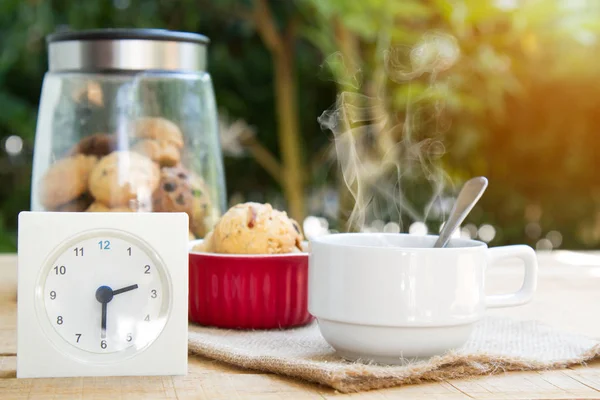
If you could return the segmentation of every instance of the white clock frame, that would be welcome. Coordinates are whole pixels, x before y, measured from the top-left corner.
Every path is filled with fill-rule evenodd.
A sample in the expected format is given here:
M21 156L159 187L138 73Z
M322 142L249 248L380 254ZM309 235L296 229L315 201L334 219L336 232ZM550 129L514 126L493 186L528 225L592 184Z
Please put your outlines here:
M188 255L189 221L187 213L110 213L36 212L27 211L19 213L18 259L17 378L51 377L183 375L187 374L188 304ZM137 352L131 349L116 353L99 354L82 351L61 340L59 336L47 322L47 316L40 313L38 285L49 268L48 264L73 239L87 236L94 231L104 231L117 236L123 236L150 251L151 257L164 266L165 277L169 287L170 305L162 331L155 339Z

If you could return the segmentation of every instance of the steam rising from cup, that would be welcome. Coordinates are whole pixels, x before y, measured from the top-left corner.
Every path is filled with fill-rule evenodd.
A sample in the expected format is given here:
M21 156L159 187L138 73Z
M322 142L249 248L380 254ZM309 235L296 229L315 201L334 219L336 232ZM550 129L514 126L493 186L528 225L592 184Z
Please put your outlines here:
M383 55L383 67L379 66L386 78L375 90L364 82L363 72L346 62L340 53L335 53L325 60L325 67L334 72L340 91L333 106L321 114L318 119L321 128L333 132L333 147L343 180L354 201L353 207L348 219L348 229L362 230L371 220L397 221L402 227L402 216L407 215L412 221L426 221L435 203L439 205L443 191L453 186L448 174L444 171L441 158L446 152L441 135L451 126L444 113L449 91L449 79L441 79L439 75L452 67L459 58L459 47L453 36L444 33L434 32L425 34L414 47L398 46L385 51ZM429 199L424 207L416 207L409 198L415 184L420 180L425 182ZM390 95L385 95L391 88Z

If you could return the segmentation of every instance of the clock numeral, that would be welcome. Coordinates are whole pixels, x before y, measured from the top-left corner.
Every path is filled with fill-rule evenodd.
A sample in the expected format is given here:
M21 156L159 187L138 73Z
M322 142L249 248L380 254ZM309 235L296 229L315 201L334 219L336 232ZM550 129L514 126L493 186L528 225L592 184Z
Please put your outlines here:
M150 265L145 265L145 272L143 273L148 274L150 274L150 269L151 269Z
M148 313L144 319L144 321L150 321L150 318Z
M56 293L55 291L51 291L50 294L50 298L51 300L55 300L56 298Z
M59 325L62 325L63 323L63 318L62 316L58 316L57 319L56 323Z
M100 345L102 349L106 349L107 347L107 345L106 340L102 340L101 343L101 345Z
M110 250L110 241L106 240L104 241L99 241L98 243L101 250Z
M132 252L132 250L130 246L127 250L128 251L128 255L131 256Z
M127 339L127 342L131 342L132 340L132 335L133 334L129 333L127 335L126 341Z
M56 275L65 275L66 273L66 267L64 266L55 266L54 269Z
M157 292L154 288L152 291L151 289L151 296L152 298L156 298L157 296Z
M76 256L83 256L83 247L79 248L75 248L74 251L76 254Z
M76 342L79 343L80 339L80 337L83 335L81 334L75 334L75 336L77 336Z

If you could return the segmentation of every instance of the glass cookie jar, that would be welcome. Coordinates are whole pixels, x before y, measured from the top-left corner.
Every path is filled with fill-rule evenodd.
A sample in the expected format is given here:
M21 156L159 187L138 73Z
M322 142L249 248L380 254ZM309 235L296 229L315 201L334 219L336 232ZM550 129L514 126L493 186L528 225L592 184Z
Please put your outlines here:
M202 238L224 211L226 202L223 164L218 132L217 113L211 78L206 69L206 48L209 40L203 35L150 29L110 29L73 32L59 32L48 37L49 69L44 78L37 122L33 164L31 210L38 211L100 212L187 212L190 218L190 237Z

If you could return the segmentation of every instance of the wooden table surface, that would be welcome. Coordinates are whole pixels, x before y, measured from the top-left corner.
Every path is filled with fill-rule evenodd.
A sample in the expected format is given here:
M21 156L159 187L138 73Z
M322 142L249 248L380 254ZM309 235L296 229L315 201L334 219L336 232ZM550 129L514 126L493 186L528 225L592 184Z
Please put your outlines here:
M600 398L600 360L568 369L539 372L514 372L497 375L415 385L351 394L341 394L329 388L274 375L241 369L196 356L189 357L189 375L181 377L123 377L36 379L16 379L16 257L12 255L0 255L0 399L180 399L417 399L547 399ZM600 253L581 253L565 251L537 254L540 265L538 291L534 301L522 307L488 310L488 314L508 316L517 319L536 319L563 329L600 338ZM522 272L517 265L508 264L489 270L488 275L490 293L517 289Z

